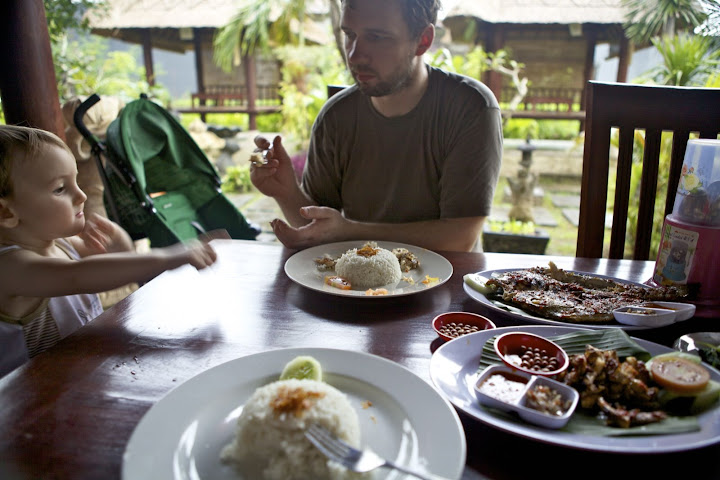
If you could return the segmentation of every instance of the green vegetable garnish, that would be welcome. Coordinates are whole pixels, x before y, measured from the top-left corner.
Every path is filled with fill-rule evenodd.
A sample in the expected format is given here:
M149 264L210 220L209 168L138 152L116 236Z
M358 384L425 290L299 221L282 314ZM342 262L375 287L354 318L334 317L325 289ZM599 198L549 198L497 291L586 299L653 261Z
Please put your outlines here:
M694 346L698 347L698 352L703 361L708 364L715 368L720 368L720 346L717 347L713 345L708 343L704 343L696 342Z
M495 288L491 286L487 286L486 282L488 279L480 275L473 273L464 275L463 279L465 283L473 289L477 291L482 294L486 295L491 294L496 292Z

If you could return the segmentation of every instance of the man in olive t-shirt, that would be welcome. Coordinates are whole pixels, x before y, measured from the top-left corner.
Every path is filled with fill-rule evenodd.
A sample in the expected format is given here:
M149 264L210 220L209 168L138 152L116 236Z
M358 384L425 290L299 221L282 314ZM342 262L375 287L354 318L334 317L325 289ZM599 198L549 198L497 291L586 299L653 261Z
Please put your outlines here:
M251 180L260 191L276 199L289 223L274 219L272 226L279 240L291 248L302 248L330 242L348 240L381 240L403 242L435 250L471 250L476 244L484 219L489 213L499 174L502 151L502 128L500 111L496 99L487 87L475 80L428 67L421 58L433 42L438 3L434 0L344 0L341 24L345 34L348 63L357 84L333 96L324 106L314 124L302 185L298 185L290 160L279 137L275 137L265 166L251 166ZM259 136L255 143L262 148L271 147L266 139ZM409 13L411 2L426 16Z

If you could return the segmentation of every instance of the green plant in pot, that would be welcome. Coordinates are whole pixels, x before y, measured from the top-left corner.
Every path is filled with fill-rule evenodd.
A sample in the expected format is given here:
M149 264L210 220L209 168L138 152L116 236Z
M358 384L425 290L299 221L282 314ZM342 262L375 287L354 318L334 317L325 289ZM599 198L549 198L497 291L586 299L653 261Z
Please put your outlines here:
M530 169L532 162L532 152L535 147L530 144L530 135L528 134L526 144L521 147L522 157L516 178L507 178L512 194L512 207L508 215L509 221L488 220L483 231L483 250L489 252L544 254L549 240L548 235L536 228L533 213L533 194L537 179Z
M536 224L532 221L511 220L505 221L489 220L485 225L482 236L483 244L483 251L488 252L519 253L534 254L544 254L549 242L549 236L544 232L536 227Z

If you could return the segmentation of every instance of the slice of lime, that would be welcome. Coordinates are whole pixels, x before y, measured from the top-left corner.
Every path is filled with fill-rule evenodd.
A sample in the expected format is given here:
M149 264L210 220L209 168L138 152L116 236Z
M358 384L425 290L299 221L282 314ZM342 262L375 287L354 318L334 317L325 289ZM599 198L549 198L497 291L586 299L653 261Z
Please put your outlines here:
M307 379L321 381L322 379L322 368L319 362L314 358L310 356L298 356L286 364L280 376L280 380L295 379Z

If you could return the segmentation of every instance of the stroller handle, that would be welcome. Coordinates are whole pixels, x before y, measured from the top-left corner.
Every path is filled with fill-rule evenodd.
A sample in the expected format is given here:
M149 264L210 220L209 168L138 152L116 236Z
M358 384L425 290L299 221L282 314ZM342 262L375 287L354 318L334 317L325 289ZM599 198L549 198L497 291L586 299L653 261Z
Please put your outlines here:
M76 127L83 137L90 143L93 148L100 144L100 140L94 135L90 131L85 125L83 121L83 118L86 112L93 106L100 101L100 97L96 94L92 94L83 102L77 107L73 115L73 119Z

